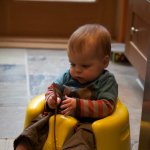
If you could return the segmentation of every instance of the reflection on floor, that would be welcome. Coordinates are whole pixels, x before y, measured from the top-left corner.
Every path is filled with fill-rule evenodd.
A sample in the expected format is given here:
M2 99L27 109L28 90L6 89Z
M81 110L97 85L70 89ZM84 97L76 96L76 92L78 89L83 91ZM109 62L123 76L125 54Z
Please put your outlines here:
M69 67L65 50L53 50L17 49L2 49L1 47L0 52L0 115L0 148L7 150L12 150L13 139L22 131L23 127L23 122L25 113L25 109L30 99L36 95L40 94L45 92L48 85L60 74L67 68ZM139 137L140 120L141 116L141 111L143 92L137 81L138 79L138 75L134 68L128 64L122 64L110 62L109 68L115 75L119 85L119 96L122 101L127 107L129 111L130 117L131 137L132 149L137 150Z

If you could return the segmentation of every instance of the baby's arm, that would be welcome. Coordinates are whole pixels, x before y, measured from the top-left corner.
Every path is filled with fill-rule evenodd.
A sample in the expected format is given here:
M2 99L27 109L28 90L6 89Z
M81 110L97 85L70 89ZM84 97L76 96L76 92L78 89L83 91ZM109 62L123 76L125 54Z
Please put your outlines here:
M61 113L64 115L68 115L76 113L77 117L90 118L98 119L103 118L109 115L113 112L114 106L115 106L113 101L111 100L104 100L106 99L98 100L93 100L79 99L73 98L66 96L65 95L65 100L62 101L61 108L62 109Z
M91 100L81 99L77 99L77 104L76 104L78 108L77 111L78 116L81 117L91 118L98 119L103 118L110 115L113 111L115 106L115 102L112 100L107 100L103 99L99 100Z

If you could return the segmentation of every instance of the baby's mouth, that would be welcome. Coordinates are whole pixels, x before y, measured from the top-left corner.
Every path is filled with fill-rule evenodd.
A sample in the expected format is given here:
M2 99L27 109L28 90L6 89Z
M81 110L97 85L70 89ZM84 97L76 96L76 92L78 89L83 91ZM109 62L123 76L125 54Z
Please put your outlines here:
M86 81L81 77L75 77L76 80L81 83L85 83Z

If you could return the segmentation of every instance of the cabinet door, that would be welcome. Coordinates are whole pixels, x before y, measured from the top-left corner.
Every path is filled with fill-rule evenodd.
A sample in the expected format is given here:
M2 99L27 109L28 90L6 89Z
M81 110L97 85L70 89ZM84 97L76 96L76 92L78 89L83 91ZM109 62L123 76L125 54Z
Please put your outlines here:
M145 81L144 92L143 96L144 95L143 101L142 114L141 122L140 131L139 147L139 150L150 150L150 51L148 52L148 56L147 60L148 58L147 65L146 76Z
M131 63L137 70L139 74L139 75L144 81L145 77L147 60L147 54L149 49L150 51L150 18L149 20L150 14L150 4L148 1L144 0L130 0L129 6L128 19L127 35L126 46L126 50L125 52L127 57Z
M111 32L114 36L115 21L114 19L116 15L116 8L117 0L97 0L89 2L88 0L85 2L81 2L78 0L72 0L74 1L68 0L30 0L0 0L0 36L20 37L31 37L50 38L48 37L57 38L68 38L73 31L79 26L88 23L101 23L105 25Z

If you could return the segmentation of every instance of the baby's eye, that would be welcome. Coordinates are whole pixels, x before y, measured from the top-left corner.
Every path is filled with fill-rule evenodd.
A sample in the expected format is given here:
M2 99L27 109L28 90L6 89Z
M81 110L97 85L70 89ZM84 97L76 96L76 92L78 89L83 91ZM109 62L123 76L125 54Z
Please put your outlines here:
M75 67L75 64L71 63L71 65L70 63L71 67Z
M91 66L89 65L82 65L83 68L89 68Z

